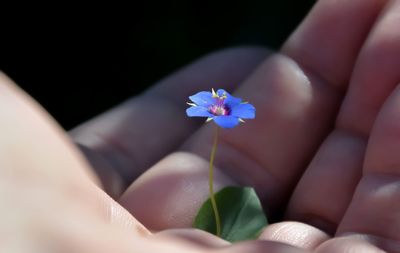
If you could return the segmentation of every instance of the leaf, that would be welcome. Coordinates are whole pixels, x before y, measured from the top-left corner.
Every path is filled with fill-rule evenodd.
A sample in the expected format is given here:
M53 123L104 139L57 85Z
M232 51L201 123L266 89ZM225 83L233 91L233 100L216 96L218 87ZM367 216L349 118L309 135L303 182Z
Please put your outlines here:
M260 201L253 188L249 187L239 187L229 186L224 188L215 194L215 197L221 221L221 238L231 242L254 239L258 237L262 230L268 223L267 219L263 211ZM193 227L209 232L215 235L216 231L215 220L210 198L204 202L197 215L194 222Z

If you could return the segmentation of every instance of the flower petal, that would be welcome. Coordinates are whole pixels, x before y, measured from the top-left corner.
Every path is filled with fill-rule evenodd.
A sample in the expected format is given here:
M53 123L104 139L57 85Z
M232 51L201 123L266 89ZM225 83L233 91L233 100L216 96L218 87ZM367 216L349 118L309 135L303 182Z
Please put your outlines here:
M186 112L187 116L192 117L211 117L215 116L211 114L206 107L200 106L195 106L187 108Z
M224 104L228 106L230 109L233 108L238 105L242 102L242 99L235 97L229 94L227 94L227 98L224 100Z
M232 116L244 119L254 119L256 110L254 106L250 104L246 103L248 104L239 104L233 107L231 107L231 114Z
M212 97L212 93L211 92L203 91L201 92L199 92L194 95L189 97L190 100L196 104L200 106L208 107L213 104L215 103L215 99Z
M214 120L217 125L223 128L232 128L239 124L239 119L237 117L229 116L216 116L218 117L214 117Z
M221 97L225 94L226 95L230 95L226 90L222 89L218 89L217 92L216 92L219 97Z

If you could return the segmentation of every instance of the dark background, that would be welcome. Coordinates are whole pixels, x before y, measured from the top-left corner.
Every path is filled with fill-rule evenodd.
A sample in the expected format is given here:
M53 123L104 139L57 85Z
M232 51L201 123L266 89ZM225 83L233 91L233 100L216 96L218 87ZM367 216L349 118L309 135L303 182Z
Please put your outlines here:
M64 128L68 129L141 91L170 72L211 51L226 47L249 44L260 45L277 49L305 16L315 0L285 0L275 1L261 0L239 1L181 1L135 1L133 6L120 6L116 4L93 5L88 7L67 5L59 6L46 5L39 11L30 9L31 6L17 6L11 10L7 18L2 25L0 68L47 109ZM7 8L1 11L7 13Z

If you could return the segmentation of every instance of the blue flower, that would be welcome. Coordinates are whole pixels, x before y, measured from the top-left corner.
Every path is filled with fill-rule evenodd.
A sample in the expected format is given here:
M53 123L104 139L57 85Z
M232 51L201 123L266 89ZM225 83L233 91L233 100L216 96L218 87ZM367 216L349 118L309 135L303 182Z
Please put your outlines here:
M207 122L213 120L219 126L223 128L232 128L239 124L239 122L244 122L243 119L254 119L256 110L254 106L246 102L242 102L240 98L235 97L231 95L223 89L218 89L216 93L213 88L212 91L203 91L189 97L192 103L187 103L191 106L185 111L189 117L207 117Z

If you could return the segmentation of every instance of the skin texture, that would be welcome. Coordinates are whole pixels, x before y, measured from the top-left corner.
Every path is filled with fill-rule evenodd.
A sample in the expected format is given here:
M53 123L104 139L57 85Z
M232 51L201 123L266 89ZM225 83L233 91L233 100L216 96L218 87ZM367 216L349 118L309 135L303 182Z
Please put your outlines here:
M142 94L81 125L66 135L48 114L4 75L0 75L0 124L3 130L0 136L0 214L0 229L3 241L0 248L4 252L255 252L400 252L399 157L397 153L400 143L400 71L400 37L397 31L400 24L400 1L366 0L320 0L302 23L288 39L279 52L273 53L260 48L240 48L228 49L208 55L164 79ZM270 217L278 222L266 228L257 240L232 245L207 233L189 228L197 209L207 197L208 158L211 147L213 126L184 116L186 98L200 90L209 90L213 87L228 89L257 107L257 118L234 129L221 132L216 160L216 190L226 185L250 185L255 187Z

